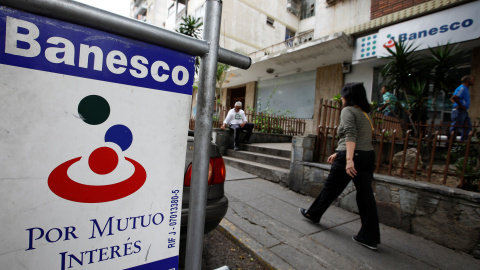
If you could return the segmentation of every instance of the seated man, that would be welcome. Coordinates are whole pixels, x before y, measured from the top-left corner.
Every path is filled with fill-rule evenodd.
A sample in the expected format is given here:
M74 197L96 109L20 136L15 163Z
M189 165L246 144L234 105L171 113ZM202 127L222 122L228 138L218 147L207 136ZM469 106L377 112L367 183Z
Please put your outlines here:
M239 101L235 103L235 107L229 111L227 115L221 128L225 129L226 124L227 126L234 131L234 150L237 151L240 149L238 148L239 142L239 136L238 132L246 129L247 133L244 139L244 143L249 144L249 141L254 125L253 123L247 123L247 119L244 112L241 108L243 104Z

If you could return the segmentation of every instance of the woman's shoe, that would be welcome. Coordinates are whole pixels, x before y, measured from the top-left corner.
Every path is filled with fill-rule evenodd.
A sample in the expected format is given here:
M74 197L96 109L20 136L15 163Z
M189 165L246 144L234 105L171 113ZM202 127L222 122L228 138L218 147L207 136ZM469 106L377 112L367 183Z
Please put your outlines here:
M372 250L377 250L377 244L373 244L364 242L359 240L357 237L358 236L352 236L352 239L356 242L363 246L368 248Z
M314 223L319 223L320 220L315 219L307 213L307 210L303 208L299 208L299 210L303 217L304 217Z

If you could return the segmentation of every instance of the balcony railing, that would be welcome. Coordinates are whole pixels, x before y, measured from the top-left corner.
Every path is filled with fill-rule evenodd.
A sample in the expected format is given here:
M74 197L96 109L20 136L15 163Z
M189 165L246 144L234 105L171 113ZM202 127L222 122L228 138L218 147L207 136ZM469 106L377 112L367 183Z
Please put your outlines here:
M266 56L273 54L279 53L296 47L301 45L312 41L313 39L314 32L313 30L303 34L293 37L282 42L268 47L258 51L252 53L248 55L254 61Z

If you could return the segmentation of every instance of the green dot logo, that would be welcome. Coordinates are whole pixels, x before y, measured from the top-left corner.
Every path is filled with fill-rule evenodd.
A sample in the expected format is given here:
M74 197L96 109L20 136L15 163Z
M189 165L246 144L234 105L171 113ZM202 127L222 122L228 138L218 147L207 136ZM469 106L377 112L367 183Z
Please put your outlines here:
M78 112L81 119L86 123L92 125L97 125L102 123L106 121L110 114L110 107L107 101L103 97L96 95L91 95L86 97L81 100L78 106Z

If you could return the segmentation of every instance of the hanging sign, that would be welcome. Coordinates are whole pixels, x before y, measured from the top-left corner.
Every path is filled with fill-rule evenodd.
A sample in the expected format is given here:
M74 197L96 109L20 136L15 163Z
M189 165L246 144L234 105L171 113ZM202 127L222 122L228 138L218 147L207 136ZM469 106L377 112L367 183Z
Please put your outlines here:
M5 269L177 269L183 178L195 60L193 56L168 49L89 28L0 6L0 179L0 218L2 226L0 241L0 266Z

